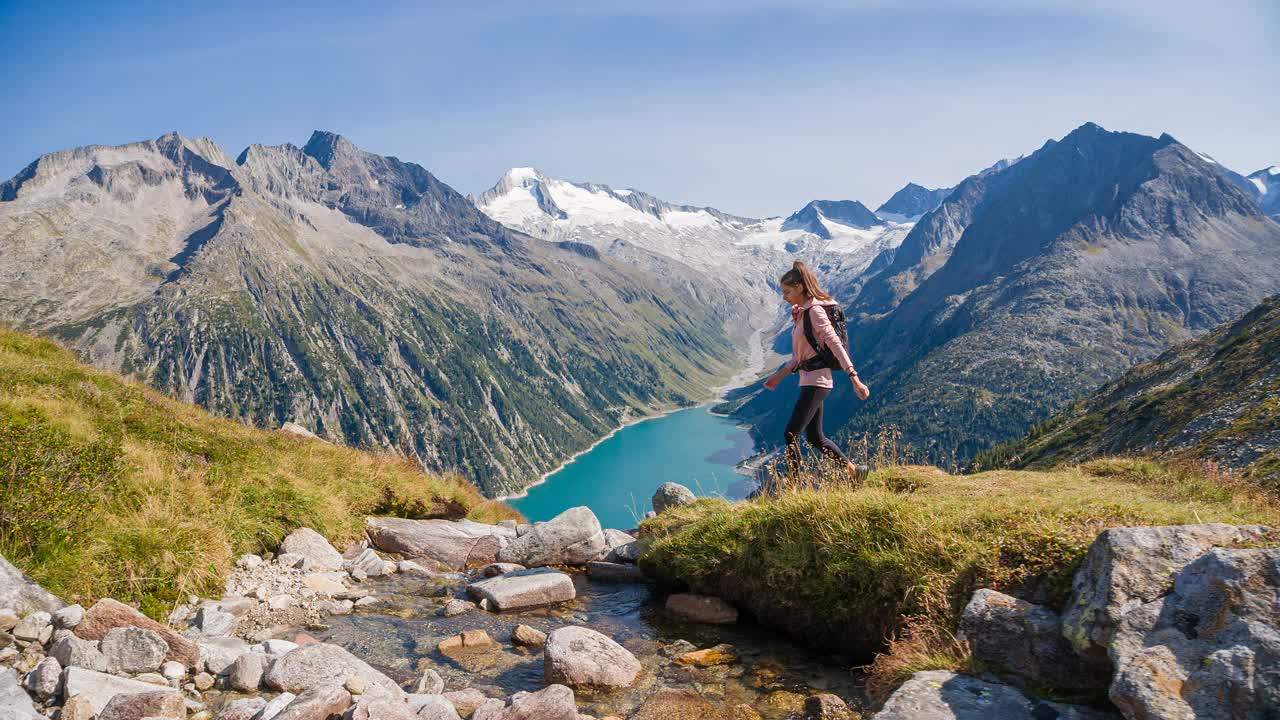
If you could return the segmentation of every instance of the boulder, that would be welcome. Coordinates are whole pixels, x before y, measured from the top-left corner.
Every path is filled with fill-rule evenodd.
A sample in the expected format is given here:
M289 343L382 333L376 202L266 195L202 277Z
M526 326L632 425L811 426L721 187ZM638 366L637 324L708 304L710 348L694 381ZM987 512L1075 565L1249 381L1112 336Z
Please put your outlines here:
M296 643L281 639L268 639L261 642L259 646L265 654L272 655L282 655L300 646Z
M47 700L58 693L61 682L62 667L56 658L46 657L37 664L26 676L23 682L24 686L38 698L42 700Z
M211 638L199 644L201 656L201 668L214 676L227 674L237 658L250 651L247 643L239 638Z
M843 700L834 694L825 693L806 697L804 707L804 720L857 720L857 715L851 711Z
M168 647L166 659L181 662L189 668L195 668L199 660L199 648L196 644L157 622L128 606L111 599L101 599L86 611L82 620L73 631L77 636L84 639L101 641L110 630L117 627L141 627L155 632L163 639Z
M352 559L344 561L343 569L353 574L357 571L362 571L367 576L375 577L396 572L396 564L383 560L372 548L365 548Z
M515 540L497 553L498 562L510 562L532 567L551 565L582 565L597 558L605 548L605 537L596 515L584 505L566 510L551 520L534 526L532 530Z
M635 583L644 582L646 578L643 572L636 565L607 562L593 561L587 565L587 574L591 579L602 582L628 582Z
M352 698L349 692L343 688L341 682L335 683L331 682L314 686L298 695L282 710L274 716L275 720L328 720L333 716L343 714L352 705Z
M468 585L468 591L475 599L487 601L488 609L499 611L537 607L572 600L577 596L571 577L562 572L543 567L512 572Z
M52 613L64 607L66 603L47 591L0 555L0 608L6 608L14 611L20 615L40 610Z
M408 706L415 712L419 720L461 720L460 716L452 703L442 695L437 693L428 694L413 694L408 696L407 701Z
M207 672L199 672L192 678L192 683L197 690L201 692L210 690L215 685L215 677L211 674Z
M1061 616L1051 610L989 589L977 590L964 610L960 626L961 634L971 645L975 657L991 670L1020 684L1026 683L1072 690L1085 690L1106 687L1107 675L1082 660L1063 637Z
M428 520L414 520L386 517L367 517L365 521L365 530L374 546L383 552L396 553L414 560L428 560L451 569L460 570L471 566L486 565L494 562L497 552L510 541L515 539L515 533L507 528L468 521Z
M667 611L683 619L695 622L711 624L728 624L735 623L738 618L738 610L723 600L716 597L692 594L672 594L667 598L666 607Z
M1064 634L1078 653L1101 665L1107 665L1107 650L1116 628L1125 614L1137 607L1155 600L1167 592L1174 576L1182 567L1216 547L1223 547L1260 538L1269 530L1262 526L1238 526L1216 524L1153 527L1111 528L1101 533L1091 546L1081 568L1075 575L1072 593L1063 616Z
M321 535L313 529L302 527L293 531L281 541L278 551L281 554L292 554L304 557L303 567L308 570L323 571L336 571L342 569L343 559L340 553Z
M612 548L607 554L604 561L620 563L638 563L643 550L643 546L640 541L636 540L623 545Z
M167 661L161 664L160 675L169 680L178 680L184 677L188 670L180 663L172 661Z
M872 720L1039 720L1046 717L1055 720L1120 720L1115 715L1091 709L1029 698L1015 688L945 671L917 672L892 694Z
M322 572L320 573L310 573L304 576L303 581L308 588L320 595L335 596L345 593L348 589L344 583L342 574Z
M246 652L238 657L232 664L229 671L228 683L232 689L244 692L257 692L268 664L268 659L266 655L250 652Z
M275 717L297 697L293 693L283 692L268 701L266 705L255 720L271 720Z
M500 710L487 712L481 717L479 709L473 720L579 720L573 690L563 685L553 684L539 691L530 693L517 693L512 696L510 704Z
M78 667L99 672L106 672L108 667L107 659L100 650L98 641L87 640L74 636L61 638L53 644L50 650L50 656L55 657L63 667Z
M615 529L603 529L605 540L605 547L601 553L596 559L601 561L610 562L620 562L620 560L614 558L616 550L629 544L635 542L636 538L625 532Z
M462 690L442 693L444 697L453 705L458 714L464 718L468 718L482 705L490 699L481 692L473 688L467 688Z
M37 710L29 695L23 689L19 681L18 674L13 668L0 668L0 720L43 720L43 716Z
M544 650L544 676L547 682L563 684L573 688L606 690L627 687L634 683L641 669L639 661L627 650L603 634L581 626L566 626L549 633Z
M111 699L118 695L128 695L140 693L148 693L156 691L156 686L151 684L117 676L74 667L70 667L63 670L63 697L82 696L89 700L95 714L100 714Z
M1262 709L1280 707L1280 548L1263 549L1214 549L1179 570L1170 593L1126 614L1116 629L1109 650L1116 670L1109 692L1111 700L1127 717L1193 717L1207 720L1266 717Z
M112 698L98 715L97 720L143 720L143 718L172 718L180 720L186 717L186 707L181 693L171 689L153 689L151 691L133 694L119 694Z
M454 599L447 603L438 613L446 618L458 616L477 609L476 603L459 599Z
M60 720L94 720L94 710L89 700L82 696L74 696L66 699L60 711L58 718ZM5 717L1 713L0 718Z
M231 613L222 611L208 606L199 609L194 620L195 627L204 635L210 637L226 637L234 634L239 624L239 619Z
M659 486L652 497L652 504L654 512L660 514L669 508L683 506L694 502L697 498L687 487L673 482L666 482Z
M250 697L233 700L225 704L218 714L214 716L213 720L252 720L267 706L267 701L259 697Z
M402 699L390 699L359 696L352 695L356 703L343 716L344 720L417 720L417 716L413 708Z
M416 694L431 695L437 695L443 692L444 686L444 682L440 675L433 669L428 668L424 670L416 682L413 691Z
M80 604L73 604L60 609L53 613L53 623L56 629L74 629L83 619L85 610Z
M21 617L10 608L0 608L0 632L9 633L16 625L20 621Z
M129 674L149 672L158 670L168 654L168 646L163 638L157 633L146 628L136 627L117 627L109 630L99 644L100 650L107 660L107 671L116 674Z
M469 630L441 641L437 646L437 650L443 654L448 655L464 652L469 652L487 649L493 645L493 641L484 630Z
M50 612L39 610L29 613L24 617L12 628L11 633L16 639L31 642L39 642L46 630L52 627L52 616Z
M511 639L514 644L527 647L534 649L540 649L544 647L547 638L547 634L530 626L522 624L517 624L512 632Z
M329 683L343 684L350 676L359 675L369 682L369 694L374 694L374 687L380 688L393 697L401 697L405 694L394 681L337 645L322 643L314 643L301 646L284 655L271 664L264 677L265 684L273 689L297 693Z

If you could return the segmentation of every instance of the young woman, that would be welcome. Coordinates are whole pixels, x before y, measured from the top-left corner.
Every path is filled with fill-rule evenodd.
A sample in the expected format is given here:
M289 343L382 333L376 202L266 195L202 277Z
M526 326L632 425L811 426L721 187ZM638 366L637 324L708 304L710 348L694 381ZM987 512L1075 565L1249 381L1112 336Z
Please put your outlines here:
M805 337L803 313L808 313L813 334L820 345L831 350L851 382L855 393L860 400L868 400L870 389L860 380L847 351L831 323L826 312L819 306L836 304L832 297L821 290L813 273L799 260L780 278L783 299L790 304L793 321L792 342L793 355L786 365L765 381L764 386L773 391L784 377L800 369L800 395L785 431L786 455L789 469L794 470L800 462L799 437L803 431L809 443L829 458L846 466L854 479L865 476L866 468L852 463L822 431L822 403L834 386L831 369L803 370L800 366L818 354Z

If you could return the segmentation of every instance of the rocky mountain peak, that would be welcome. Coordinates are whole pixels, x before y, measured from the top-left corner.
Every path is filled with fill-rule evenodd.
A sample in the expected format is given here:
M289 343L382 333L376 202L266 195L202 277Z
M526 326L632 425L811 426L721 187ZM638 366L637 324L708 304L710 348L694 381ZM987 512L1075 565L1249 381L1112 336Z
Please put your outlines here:
M339 134L327 131L315 130L302 150L305 154L317 160L325 168L330 170L336 159L353 156L360 152L356 146Z
M846 200L837 201L829 200L814 200L787 218L782 225L784 230L805 230L825 239L831 239L832 233L823 221L828 220L843 225L859 229L868 229L875 226L884 225L884 221L858 201Z

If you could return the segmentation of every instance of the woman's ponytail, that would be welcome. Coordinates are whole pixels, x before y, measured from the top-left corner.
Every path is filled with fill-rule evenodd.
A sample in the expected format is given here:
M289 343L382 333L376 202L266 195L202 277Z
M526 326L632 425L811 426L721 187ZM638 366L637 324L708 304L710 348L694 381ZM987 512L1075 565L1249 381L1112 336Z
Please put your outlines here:
M783 284L802 286L809 298L826 301L834 299L822 290L819 285L816 277L812 272L802 261L796 260L793 264L792 269L783 274L779 282Z

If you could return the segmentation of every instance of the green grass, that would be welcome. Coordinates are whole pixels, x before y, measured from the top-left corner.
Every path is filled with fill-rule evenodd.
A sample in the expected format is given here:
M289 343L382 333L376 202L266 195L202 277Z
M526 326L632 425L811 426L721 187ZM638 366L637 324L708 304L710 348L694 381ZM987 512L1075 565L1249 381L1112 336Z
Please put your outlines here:
M380 512L424 513L441 502L463 507L473 519L490 522L519 515L503 504L487 501L460 476L431 476L402 456L373 454L279 432L265 431L211 416L197 406L175 401L139 383L85 366L51 341L0 328L0 553L64 599L86 603L104 596L141 603L145 612L158 617L185 594L220 594L223 580L239 553L273 550L284 535L304 524L322 533L339 547L359 536L363 516Z
M931 467L895 467L875 471L863 487L789 490L772 499L733 504L718 500L702 500L646 521L640 530L650 543L640 563L666 583L722 596L760 619L818 645L845 650L864 657L883 650L887 641L907 625L952 628L974 589L989 586L1059 609L1065 601L1072 577L1092 540L1105 527L1219 522L1280 524L1280 506L1258 490L1188 466L1169 467L1145 461L1108 460L1050 471L994 471L971 475L949 475Z

